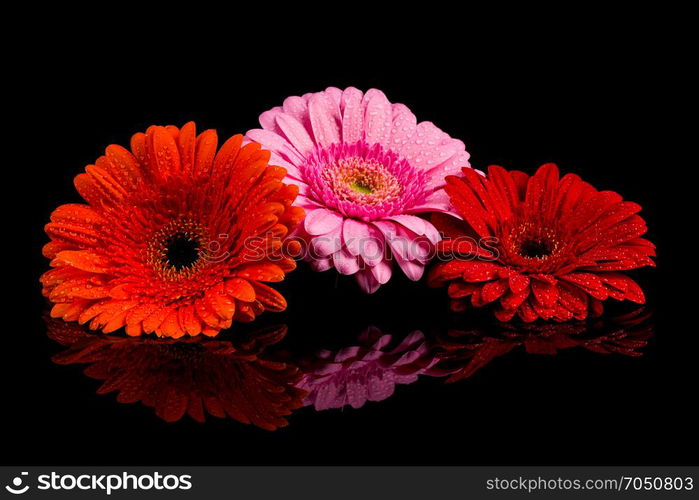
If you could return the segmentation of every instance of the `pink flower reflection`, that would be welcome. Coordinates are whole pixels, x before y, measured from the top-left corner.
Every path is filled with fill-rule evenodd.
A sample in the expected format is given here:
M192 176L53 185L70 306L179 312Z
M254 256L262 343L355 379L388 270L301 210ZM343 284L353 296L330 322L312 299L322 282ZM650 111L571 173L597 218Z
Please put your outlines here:
M370 327L357 338L359 345L344 348L338 351L322 350L317 355L317 359L311 361L305 369L305 373L297 387L308 392L303 405L312 405L317 410L340 408L348 405L354 408L362 407L367 401L383 401L393 394L397 385L414 383L422 375L432 375L432 368L438 361L422 333L418 331L412 332L396 346L392 347L393 336L381 332L378 328Z

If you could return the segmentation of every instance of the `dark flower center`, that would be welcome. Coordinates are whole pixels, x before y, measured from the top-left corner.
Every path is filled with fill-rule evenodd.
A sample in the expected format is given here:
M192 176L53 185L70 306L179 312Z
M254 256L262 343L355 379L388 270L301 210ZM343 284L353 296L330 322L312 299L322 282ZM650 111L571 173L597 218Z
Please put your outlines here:
M552 243L546 240L540 239L530 239L522 242L517 253L526 258L534 258L538 259L550 256L553 252Z
M185 218L172 221L153 234L149 241L146 256L147 261L162 278L168 281L174 281L193 277L207 262L201 258L201 249L206 248L205 230L201 225L194 221Z
M178 271L193 266L199 259L199 252L200 246L199 241L181 233L172 236L166 244L165 259L167 263Z

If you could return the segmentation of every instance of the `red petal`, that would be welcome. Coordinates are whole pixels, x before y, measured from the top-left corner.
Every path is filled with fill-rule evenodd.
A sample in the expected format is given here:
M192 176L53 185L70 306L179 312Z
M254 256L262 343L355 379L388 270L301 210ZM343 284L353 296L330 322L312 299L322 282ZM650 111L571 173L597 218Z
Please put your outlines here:
M507 279L500 279L500 280L489 282L484 285L481 292L483 301L487 303L494 301L501 297L509 288Z
M545 308L551 308L556 302L558 298L558 292L556 284L545 283L535 279L531 284L533 293L539 303Z
M509 286L512 291L516 294L521 292L527 288L530 283L530 279L525 275L514 273L509 276Z
M465 281L470 282L477 282L488 281L498 277L503 270L502 266L491 263L481 262L474 261L476 262L465 262L465 264L462 276Z

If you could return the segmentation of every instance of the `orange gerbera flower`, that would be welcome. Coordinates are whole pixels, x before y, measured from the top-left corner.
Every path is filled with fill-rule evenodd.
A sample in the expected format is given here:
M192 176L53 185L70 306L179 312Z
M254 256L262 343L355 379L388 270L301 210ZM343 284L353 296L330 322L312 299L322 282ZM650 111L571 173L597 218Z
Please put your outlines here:
M181 128L154 126L133 136L130 151L114 144L108 147L105 154L75 178L75 186L87 204L67 204L55 209L45 230L52 240L44 247L44 255L51 259L52 269L41 276L45 294L54 305L50 316L89 324L90 328L112 332L124 326L129 335L155 332L158 336L179 337L203 333L212 337L235 321L251 321L264 310L281 311L287 306L283 296L262 282L278 282L296 265L292 259L281 255L282 239L304 214L302 209L290 206L297 194L297 187L283 184L285 169L268 165L270 153L254 143L244 145L241 134L228 139L217 153L217 133L210 129L197 136L194 122Z

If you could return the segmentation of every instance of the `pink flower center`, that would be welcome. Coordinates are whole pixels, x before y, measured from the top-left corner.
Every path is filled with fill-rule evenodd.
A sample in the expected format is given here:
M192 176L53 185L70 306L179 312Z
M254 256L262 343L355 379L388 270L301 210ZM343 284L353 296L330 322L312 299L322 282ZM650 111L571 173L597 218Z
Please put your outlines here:
M334 209L346 216L368 221L403 213L413 205L423 200L426 177L424 172L412 168L408 162L395 153L383 149L381 145L370 145L363 141L352 144L334 144L326 148L320 148L308 158L302 169L310 188L309 197L330 209Z
M398 179L381 164L375 160L356 157L340 158L334 163L326 166L321 174L328 187L333 191L339 200L366 205L379 205L383 203L396 200L400 197L402 189Z

